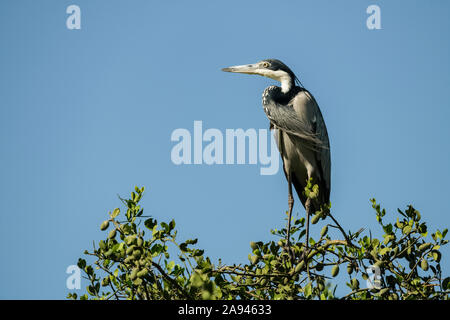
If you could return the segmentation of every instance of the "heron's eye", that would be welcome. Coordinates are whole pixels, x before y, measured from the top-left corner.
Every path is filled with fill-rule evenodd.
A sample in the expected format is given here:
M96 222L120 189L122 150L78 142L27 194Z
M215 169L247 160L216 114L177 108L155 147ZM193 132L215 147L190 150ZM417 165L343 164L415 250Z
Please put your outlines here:
M268 62L263 62L262 66L265 68L268 68L270 65L270 63Z

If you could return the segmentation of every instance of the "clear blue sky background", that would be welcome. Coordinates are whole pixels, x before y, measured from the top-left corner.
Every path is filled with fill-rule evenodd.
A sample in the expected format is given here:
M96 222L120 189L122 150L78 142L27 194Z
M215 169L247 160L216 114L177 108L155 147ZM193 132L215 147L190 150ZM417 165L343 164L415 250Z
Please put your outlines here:
M254 76L225 74L219 68L231 65L255 62L270 57L281 59L293 69L306 87L316 96L327 124L331 142L332 160L332 203L335 215L345 228L354 230L365 227L379 234L369 199L374 196L392 213L410 203L420 210L431 229L450 226L449 208L450 155L449 151L450 81L450 2L445 0L421 1L168 1L30 1L0 1L0 194L2 205L0 220L0 298L63 298L67 295L65 269L103 236L98 227L110 210L120 205L117 195L127 196L137 184L148 188L143 203L147 213L161 220L176 219L181 238L196 237L207 255L232 263L246 262L250 240L271 240L269 229L282 226L287 203L287 185L282 171L273 176L261 176L257 165L175 166L170 159L172 131L178 127L192 130L193 120L202 120L204 128L268 128L268 122L261 107L261 92L275 81ZM371 3L381 6L382 30L369 31L366 27L366 9ZM82 12L82 30L66 29L66 6L78 4ZM444 249L443 272L448 276L450 271L450 250ZM294 212L305 213L297 200ZM313 233L318 233L320 226L313 226Z

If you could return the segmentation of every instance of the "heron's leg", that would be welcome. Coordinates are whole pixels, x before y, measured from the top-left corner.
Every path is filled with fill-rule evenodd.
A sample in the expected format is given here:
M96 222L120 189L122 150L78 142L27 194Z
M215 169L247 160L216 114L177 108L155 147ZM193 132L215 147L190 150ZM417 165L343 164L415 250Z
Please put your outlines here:
M288 178L288 199L289 213L288 217L287 234L287 248L291 257L292 258L293 258L290 246L290 230L292 213L294 201L292 190L291 176L289 173Z
M306 252L308 251L309 245L309 220L311 212L311 200L309 197L306 201L305 205L306 213L306 238L305 243L306 247Z
M306 268L308 277L311 280L309 265L308 261L309 249L309 220L311 212L311 200L312 199L308 198L305 203L306 215L306 233L305 248L303 252L303 258L306 264Z

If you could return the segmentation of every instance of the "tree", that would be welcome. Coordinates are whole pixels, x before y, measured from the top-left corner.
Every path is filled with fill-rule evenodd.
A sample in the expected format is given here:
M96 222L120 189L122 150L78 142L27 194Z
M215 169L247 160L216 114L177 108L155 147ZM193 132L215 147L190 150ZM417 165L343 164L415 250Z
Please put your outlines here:
M93 251L84 251L94 263L90 264L84 259L78 259L78 266L84 273L90 284L87 288L87 293L79 297L74 293L69 293L68 298L75 299L390 299L449 299L450 279L442 277L440 248L448 242L445 238L447 230L437 230L429 237L426 223L421 221L421 214L411 206L399 211L395 222L385 222L386 212L375 199L371 199L377 221L383 233L382 239L374 238L364 230L353 233L344 231L328 210L317 212L311 219L313 225L320 220L331 221L323 227L317 240L311 239L307 249L304 243L305 229L305 218L294 219L290 232L291 250L286 249L286 228L271 231L272 235L280 239L267 242L250 242L251 252L248 264L223 265L220 259L216 266L209 257L205 257L203 250L196 248L197 239L189 239L183 242L178 242L175 221L158 223L155 218L143 216L143 209L139 204L145 189L136 187L129 200L120 198L126 208L125 218L121 218L119 207L109 213L109 219L101 223L100 230L109 231L107 238L94 245ZM342 269L348 274L348 293L339 297L335 296L336 286L332 281ZM319 190L309 182L304 194L314 200ZM331 239L330 227L342 233L344 240ZM369 286L361 284L358 278L369 281Z

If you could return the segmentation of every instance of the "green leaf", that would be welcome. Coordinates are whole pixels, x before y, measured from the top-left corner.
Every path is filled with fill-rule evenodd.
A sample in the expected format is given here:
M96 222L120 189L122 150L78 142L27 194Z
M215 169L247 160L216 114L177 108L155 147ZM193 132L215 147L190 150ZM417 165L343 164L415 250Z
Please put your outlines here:
M408 225L404 227L402 231L404 233L402 234L408 235L411 231L412 230L411 226Z
M421 245L420 245L418 249L421 251L424 251L430 248L432 245L431 243L425 243Z
M118 230L115 229L111 230L108 236L109 239L114 239L116 236L117 231Z
M170 261L166 266L166 267L169 272L173 270L175 265L175 262L174 261Z
M185 241L186 244L191 245L195 245L198 241L197 237L196 239L189 239Z
M107 221L103 221L103 222L100 227L100 228L102 231L106 230L109 226L109 221L105 220Z
M312 293L312 286L310 281L304 288L304 294L306 298L310 297Z
M108 277L103 278L102 283L101 283L103 287L105 287L109 285L110 281L109 275Z
M137 278L137 274L139 271L139 270L136 266L134 269L133 267L132 273L131 271L130 278L131 280L135 280Z
M294 270L297 273L299 273L303 268L305 264L303 259L300 263L298 263Z
M116 218L120 213L120 209L119 208L115 208L112 213L111 216L112 219Z
M392 232L393 227L392 224L387 224L389 225L383 226L383 230L388 234L391 234Z
M104 240L100 240L99 245L100 249L105 250L107 247L107 245L105 241Z
M124 242L129 246L130 246L134 243L136 242L137 236L136 234L132 234L134 235L130 235L126 237L125 236Z
M316 224L319 220L321 217L320 213L319 213L315 215L314 215L312 219L311 218L311 223L314 224Z
M169 229L169 225L167 223L163 222L161 222L161 227L166 231L164 232L168 232L170 231Z
M86 287L88 293L92 296L95 296L96 294L94 286L90 285L88 287L87 285L87 289Z
M428 263L426 259L422 259L421 264L422 265L420 265L423 270L426 271L427 271L429 267Z
M360 285L358 280L355 278L353 278L350 283L351 283L351 286L353 290L355 290L359 289L359 285Z
M154 226L157 225L157 220L152 219L154 218L150 218L146 220L145 220L144 224L149 230L153 230Z
M333 266L331 273L332 276L335 277L338 275L339 271L339 265L334 265L336 266Z
M250 261L252 265L254 265L258 262L259 258L258 256L254 255L252 257L251 255Z
M176 224L175 222L176 221L172 219L169 224L169 230L173 230L174 229Z
M444 279L442 283L442 288L445 290L450 290L450 277L448 277Z
M353 264L349 262L347 266L347 273L350 274L352 273L354 268L353 269Z
M77 265L80 269L84 269L86 266L86 260L85 260L81 258L79 258Z
M439 251L434 250L432 251L432 255L433 259L437 262L440 262L441 258L441 253Z
M137 273L137 277L140 278L144 277L148 274L148 270L149 269L145 268Z
M379 293L380 296L383 296L389 292L390 288L384 288L380 290Z
M415 218L414 216L415 221L420 221L421 217L420 212L417 210L415 210Z
M325 225L322 229L320 235L320 237L323 237L327 234L328 230L328 225Z

